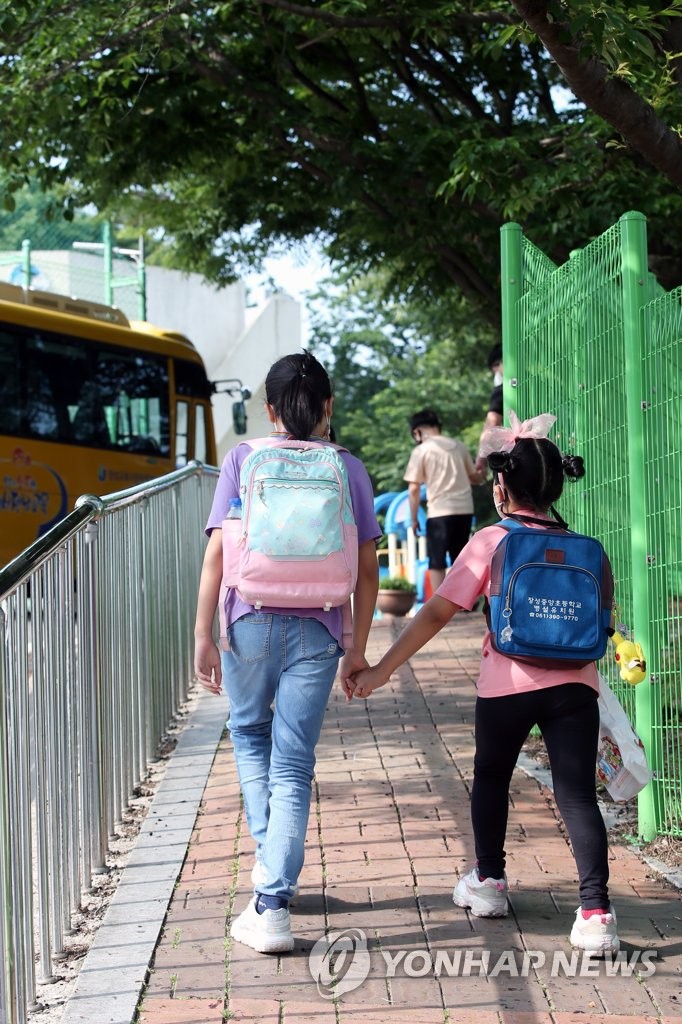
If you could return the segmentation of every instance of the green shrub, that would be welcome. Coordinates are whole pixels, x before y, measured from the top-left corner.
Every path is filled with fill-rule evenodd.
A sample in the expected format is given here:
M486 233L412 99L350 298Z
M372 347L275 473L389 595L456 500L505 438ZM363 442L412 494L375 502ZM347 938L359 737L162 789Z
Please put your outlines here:
M382 577L379 581L379 590L398 590L412 593L416 593L416 586L406 578L402 577Z

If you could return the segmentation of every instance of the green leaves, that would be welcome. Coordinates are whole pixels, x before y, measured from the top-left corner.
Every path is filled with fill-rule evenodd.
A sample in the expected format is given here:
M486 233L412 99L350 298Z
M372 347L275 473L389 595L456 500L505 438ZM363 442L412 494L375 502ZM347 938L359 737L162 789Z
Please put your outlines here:
M339 440L371 465L377 490L403 490L402 476L412 443L408 426L409 417L421 407L434 407L440 412L446 432L462 437L475 449L487 406L491 386L486 364L486 354L499 337L480 316L476 316L454 292L439 304L427 304L394 298L387 291L387 275L378 273L355 279L338 271L312 300L311 336L314 349L333 375L335 395L334 424Z
M56 0L17 0L0 11L1 160L15 187L28 176L46 186L59 179L76 201L115 211L133 203L143 226L164 231L182 265L223 283L260 260L272 245L324 236L332 257L357 273L380 267L390 290L435 303L457 290L497 322L498 229L506 218L521 219L527 232L557 260L636 204L648 215L651 246L665 251L670 284L682 279L681 242L669 239L670 184L583 104L567 104L561 73L508 0L328 0L235 0L200 6L190 0L157 0L127 6L107 0L65 4ZM653 104L671 126L682 124L674 35L682 0L658 8L652 1L549 0L547 14L587 62L591 57Z

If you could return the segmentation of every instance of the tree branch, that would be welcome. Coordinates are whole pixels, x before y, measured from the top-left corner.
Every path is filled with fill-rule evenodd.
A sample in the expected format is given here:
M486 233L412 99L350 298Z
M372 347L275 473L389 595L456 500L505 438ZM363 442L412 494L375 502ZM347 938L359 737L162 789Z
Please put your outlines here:
M498 137L503 137L505 133L495 120L484 109L475 97L464 89L456 77L447 67L444 62L436 60L430 52L418 49L414 46L408 44L405 51L405 57L423 71L433 76L443 87L451 98L462 107L470 112L477 120L486 122L492 134Z
M405 26L405 18L397 16L368 17L340 15L313 5L308 6L288 0L259 0L262 4L313 20L317 20L341 29L354 28L393 28ZM453 18L453 24L474 25L479 27L494 24L508 25L513 23L513 17L498 11L467 13L456 14Z
M335 14L328 10L293 2L289 0L259 0L263 4L296 15L326 23L338 28L394 28L403 24L403 18L386 16L378 17L356 17Z
M569 86L577 97L620 133L630 146L671 181L677 188L682 188L682 139L660 119L652 106L622 79L610 77L605 66L595 58L583 58L577 45L565 42L569 29L565 23L548 20L547 0L509 0L519 15L536 34L561 70Z

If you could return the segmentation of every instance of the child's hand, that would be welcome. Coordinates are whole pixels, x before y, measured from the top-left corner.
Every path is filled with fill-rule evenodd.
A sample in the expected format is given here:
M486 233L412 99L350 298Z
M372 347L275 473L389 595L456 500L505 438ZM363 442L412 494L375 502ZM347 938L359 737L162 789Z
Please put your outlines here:
M220 654L212 638L202 638L195 641L194 669L197 680L207 691L220 696L222 679Z
M371 667L355 673L354 678L355 686L353 696L360 698L366 698L376 689L384 685L388 680L386 676L376 667Z
M364 655L351 649L346 652L341 660L339 668L339 674L341 685L347 701L351 700L353 696L355 687L355 676L360 670L370 667Z

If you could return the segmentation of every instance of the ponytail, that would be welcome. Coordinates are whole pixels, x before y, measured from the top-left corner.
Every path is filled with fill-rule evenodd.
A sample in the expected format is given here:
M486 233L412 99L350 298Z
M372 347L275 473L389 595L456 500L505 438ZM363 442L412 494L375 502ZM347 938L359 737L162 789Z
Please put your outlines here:
M325 414L325 403L332 395L331 383L325 369L309 351L303 350L302 354L285 355L271 366L265 381L266 402L271 406L289 434L296 440L305 440L310 436Z

